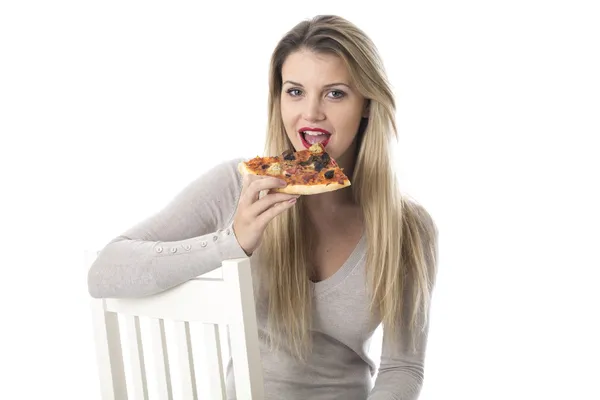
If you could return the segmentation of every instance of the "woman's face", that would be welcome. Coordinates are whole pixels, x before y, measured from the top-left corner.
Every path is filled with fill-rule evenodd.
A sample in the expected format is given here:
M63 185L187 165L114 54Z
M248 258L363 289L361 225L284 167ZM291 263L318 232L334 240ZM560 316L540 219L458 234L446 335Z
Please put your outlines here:
M332 157L337 160L350 148L357 134L361 118L368 116L365 98L359 94L357 90L351 86L350 75L343 61L335 55L320 54L307 50L300 50L289 55L282 66L282 76L281 111L285 130L296 151L305 149L317 142L321 142Z

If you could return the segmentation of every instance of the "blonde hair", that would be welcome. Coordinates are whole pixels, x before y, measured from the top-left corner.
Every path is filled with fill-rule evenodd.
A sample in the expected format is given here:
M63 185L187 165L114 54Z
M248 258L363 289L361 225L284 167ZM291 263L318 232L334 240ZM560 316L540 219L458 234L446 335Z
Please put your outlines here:
M350 22L338 16L327 15L300 22L279 41L272 55L269 80L268 121L265 155L275 155L294 148L286 134L281 116L282 66L288 55L302 49L337 55L345 62L356 88L369 102L369 115L361 125L351 189L355 201L361 208L364 216L367 245L367 276L371 299L371 310L382 318L384 330L392 335L400 334L397 326L402 326L403 333L408 331L414 349L417 336L426 328L429 306L437 268L437 230L430 216L421 206L401 195L391 161L391 140L397 137L395 118L395 101L382 62L375 46L363 32ZM268 298L268 326L272 346L276 348L285 343L290 352L302 361L311 349L310 337L312 300L308 251L309 247L302 196L295 207L278 216L267 226L259 253L264 290Z

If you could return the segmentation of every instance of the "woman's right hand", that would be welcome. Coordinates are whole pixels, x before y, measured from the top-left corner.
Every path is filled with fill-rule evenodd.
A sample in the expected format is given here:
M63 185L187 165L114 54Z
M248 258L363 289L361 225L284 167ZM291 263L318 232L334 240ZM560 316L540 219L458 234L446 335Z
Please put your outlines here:
M236 213L234 217L233 229L239 244L249 257L258 247L262 239L263 233L269 222L276 216L295 205L298 195L285 194L271 191L271 189L281 188L286 186L286 182L280 179L269 176L259 176L251 174L245 174L243 180L243 185ZM259 198L261 191L269 191L266 195Z

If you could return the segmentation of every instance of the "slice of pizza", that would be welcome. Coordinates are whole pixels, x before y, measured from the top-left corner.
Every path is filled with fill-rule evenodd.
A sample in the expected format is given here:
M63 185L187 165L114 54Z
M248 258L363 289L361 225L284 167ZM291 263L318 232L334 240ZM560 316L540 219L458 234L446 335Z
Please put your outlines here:
M265 176L272 176L286 181L288 185L283 188L272 189L274 191L291 194L308 195L330 192L350 186L350 181L343 171L320 143L315 143L308 149L295 152L288 150L278 156L266 157L257 157L239 163L238 169L241 174L251 174Z

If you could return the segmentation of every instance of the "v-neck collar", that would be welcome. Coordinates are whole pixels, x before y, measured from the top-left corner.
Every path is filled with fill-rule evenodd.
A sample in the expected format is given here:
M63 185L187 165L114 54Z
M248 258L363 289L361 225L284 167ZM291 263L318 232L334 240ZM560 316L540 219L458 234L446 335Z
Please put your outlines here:
M343 264L336 272L326 279L316 282L310 281L310 284L313 289L314 296L320 296L334 287L341 283L358 264L361 261L365 254L366 242L366 235L364 232L363 234L352 252Z

